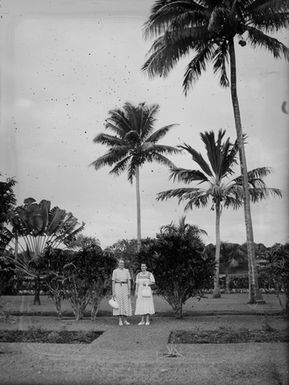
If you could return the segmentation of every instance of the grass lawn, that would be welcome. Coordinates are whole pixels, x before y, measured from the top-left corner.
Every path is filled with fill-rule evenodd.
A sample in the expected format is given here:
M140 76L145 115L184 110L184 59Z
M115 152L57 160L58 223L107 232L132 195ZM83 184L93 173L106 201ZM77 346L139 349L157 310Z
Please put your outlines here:
M185 315L193 315L199 313L216 313L221 312L234 313L253 313L272 312L277 313L281 311L281 308L277 298L274 294L263 294L266 304L250 305L247 304L248 298L247 294L223 294L220 299L213 299L211 294L209 294L199 301L193 298L187 301L183 307ZM56 315L55 305L52 300L45 295L41 296L41 305L33 305L33 296L29 295L21 296L4 296L0 297L0 306L2 306L2 310L12 313L39 314L48 315L55 312ZM172 315L172 310L169 304L161 297L155 295L154 298L155 309L157 314L166 315ZM108 299L104 299L100 304L99 311L99 315L109 315L113 312L108 304ZM62 312L67 315L72 313L71 307L68 301L62 301ZM86 315L89 316L90 312L89 304L86 310ZM134 309L135 300L132 296L132 303Z
M54 305L46 297L42 297L42 306L38 307L32 305L32 297L2 297L0 301L6 311L26 311L31 315L13 317L0 321L0 330L20 331L41 329L54 337L61 332L96 332L105 332L89 344L30 343L31 342L14 343L0 342L0 385L7 385L91 385L146 385L202 385L255 385L288 384L288 344L283 342L245 342L189 344L182 341L169 341L170 336L178 330L189 335L207 335L223 337L227 334L233 338L236 334L244 336L256 335L262 331L264 336L270 332L285 334L288 326L287 321L282 315L275 315L280 309L274 295L265 295L266 305L248 306L246 294L225 295L220 299L206 298L199 302L193 300L185 305L185 318L176 321L168 305L159 297L154 298L158 314L152 318L151 326L138 326L138 317L131 317L131 325L127 327L117 327L117 320L113 318L105 300L101 305L100 315L94 323L88 317L76 322L71 314L58 321L54 312L48 316L34 315L37 307L37 313L54 311Z

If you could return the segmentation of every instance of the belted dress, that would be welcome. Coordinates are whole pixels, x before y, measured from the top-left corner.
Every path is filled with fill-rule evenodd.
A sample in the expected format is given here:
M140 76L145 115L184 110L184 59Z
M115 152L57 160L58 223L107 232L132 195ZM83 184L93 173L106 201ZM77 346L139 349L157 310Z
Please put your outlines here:
M113 270L112 279L115 283L115 294L116 300L119 305L119 309L113 309L113 315L116 316L121 315L128 316L132 316L132 310L131 301L127 294L129 294L128 287L129 289L128 283L131 278L129 270L124 268L123 269L117 268Z

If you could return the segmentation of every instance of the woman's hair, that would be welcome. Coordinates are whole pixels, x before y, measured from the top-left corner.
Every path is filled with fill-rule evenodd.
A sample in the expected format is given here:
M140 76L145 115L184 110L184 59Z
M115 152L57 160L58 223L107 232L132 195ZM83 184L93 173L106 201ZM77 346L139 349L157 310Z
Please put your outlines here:
M147 264L148 263L143 262L142 261L140 265L146 265L144 266L148 267Z
M125 262L123 258L120 258L117 260L118 264L122 261L124 263Z

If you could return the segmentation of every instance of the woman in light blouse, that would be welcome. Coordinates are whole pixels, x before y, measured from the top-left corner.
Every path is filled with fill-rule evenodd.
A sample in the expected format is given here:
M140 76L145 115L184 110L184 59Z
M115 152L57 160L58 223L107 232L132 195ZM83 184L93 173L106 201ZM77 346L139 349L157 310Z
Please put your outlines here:
M112 287L113 299L117 301L119 306L118 309L113 309L113 315L119 317L119 326L130 325L126 318L128 316L132 316L132 311L130 294L131 290L131 279L130 274L128 269L124 268L124 260L120 259L118 262L118 267L113 271L112 278Z
M147 267L145 263L141 263L141 272L137 274L136 279L136 290L135 288L136 304L135 315L141 315L141 320L138 325L150 325L150 315L155 313L153 300L152 291L150 286L154 284L155 282L154 276L151 272L147 271ZM144 297L144 291L145 287L148 292Z

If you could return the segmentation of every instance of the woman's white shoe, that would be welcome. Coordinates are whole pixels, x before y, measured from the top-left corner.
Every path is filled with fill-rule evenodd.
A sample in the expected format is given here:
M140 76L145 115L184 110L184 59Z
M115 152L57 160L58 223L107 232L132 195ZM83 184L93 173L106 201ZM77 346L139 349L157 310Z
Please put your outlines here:
M123 322L121 321L119 321L119 326L123 326Z
M124 322L125 323L123 324L127 326L131 324L129 322L125 320Z
M137 324L140 326L144 325L146 323L143 321L141 321Z
M145 324L146 326L150 325L150 321L146 321Z

